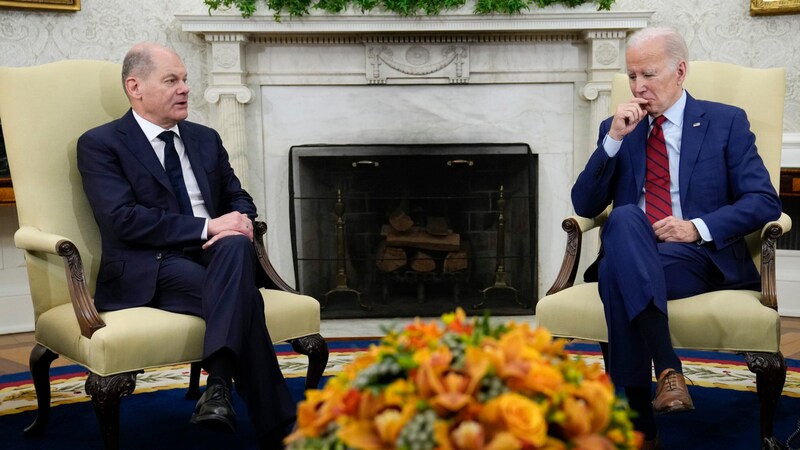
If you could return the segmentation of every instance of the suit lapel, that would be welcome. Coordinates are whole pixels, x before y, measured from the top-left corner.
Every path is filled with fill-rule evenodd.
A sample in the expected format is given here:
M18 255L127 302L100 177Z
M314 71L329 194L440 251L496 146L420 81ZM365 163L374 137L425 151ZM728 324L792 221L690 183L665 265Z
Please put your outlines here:
M130 109L127 114L123 117L118 128L119 133L127 136L127 139L121 139L133 156L152 174L154 178L168 190L172 193L172 187L168 177L161 163L153 150L152 145L148 140L133 116Z
M204 201L206 208L211 217L216 217L215 205L213 205L208 177L207 177L200 149L200 144L195 136L189 131L184 123L179 123L178 126L180 131L181 139L184 145L185 150L190 162L192 170Z
M687 93L687 99L684 116L680 154L679 179L679 185L681 200L681 204L686 204L686 197L689 193L691 177L701 150L704 138L708 129L709 120L705 116L705 112L697 101Z

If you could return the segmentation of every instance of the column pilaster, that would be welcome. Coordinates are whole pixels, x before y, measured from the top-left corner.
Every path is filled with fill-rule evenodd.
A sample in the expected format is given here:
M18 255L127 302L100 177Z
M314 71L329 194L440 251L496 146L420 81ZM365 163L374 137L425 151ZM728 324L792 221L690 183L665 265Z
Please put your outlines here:
M249 170L247 140L245 130L245 105L254 99L253 91L246 85L245 47L248 41L248 35L239 33L208 33L205 37L211 56L211 66L209 84L204 96L209 103L217 104L217 112L216 119L212 125L219 133L228 152L231 165L245 189L248 189L248 174Z

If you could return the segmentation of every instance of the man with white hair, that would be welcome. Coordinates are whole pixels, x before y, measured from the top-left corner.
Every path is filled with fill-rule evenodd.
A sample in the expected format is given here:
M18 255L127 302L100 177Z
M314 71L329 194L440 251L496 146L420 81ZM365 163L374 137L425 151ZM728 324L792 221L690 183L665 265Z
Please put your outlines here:
M610 204L614 206L601 232L602 246L597 260L586 273L587 280L598 280L608 328L608 370L615 384L624 388L631 406L639 415L633 423L645 436L645 449L659 448L653 412L660 414L688 411L695 408L683 377L681 362L671 345L666 301L724 289L760 289L760 279L747 250L744 237L780 215L780 201L757 149L745 112L733 106L694 99L682 86L687 74L688 51L683 37L671 27L650 27L632 34L626 49L627 70L634 99L618 106L615 113L601 124L597 146L572 189L573 204L577 215L595 217ZM656 393L651 405L651 382L654 367L657 378Z

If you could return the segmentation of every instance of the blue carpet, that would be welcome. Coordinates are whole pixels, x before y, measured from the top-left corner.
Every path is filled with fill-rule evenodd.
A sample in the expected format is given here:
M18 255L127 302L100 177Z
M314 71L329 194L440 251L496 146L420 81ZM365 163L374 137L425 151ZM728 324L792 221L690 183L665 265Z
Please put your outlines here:
M238 432L234 435L211 432L190 424L189 420L195 401L184 399L184 389L173 389L127 396L122 400L120 437L123 449L256 449L254 432L245 415L245 408L238 396L234 396L234 407L240 414ZM697 409L688 413L658 417L658 424L663 448L667 450L712 449L747 450L760 448L759 427L759 405L755 392L726 389L689 386ZM30 438L23 437L22 430L32 422L35 416L35 411L0 416L0 449L101 449L102 444L97 422L90 402L84 402L53 407L45 436ZM784 395L780 400L775 427L775 435L783 442L797 427L797 422L800 417L800 399ZM740 357L709 352L681 352L681 357L743 364ZM303 396L303 378L288 378L288 383L295 399L300 400ZM595 345L578 345L569 347L575 352L592 354L598 352ZM0 377L0 383L27 379L27 373ZM74 367L53 369L53 373L76 371ZM797 361L789 361L790 367L796 371L799 365Z

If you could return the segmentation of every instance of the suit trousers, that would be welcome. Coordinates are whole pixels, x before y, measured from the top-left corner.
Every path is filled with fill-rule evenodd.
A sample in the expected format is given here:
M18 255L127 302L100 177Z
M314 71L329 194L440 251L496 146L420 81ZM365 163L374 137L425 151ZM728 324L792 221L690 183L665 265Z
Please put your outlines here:
M644 212L635 205L625 205L613 209L602 229L601 236L602 243L598 268L598 289L603 302L608 331L608 370L616 386L650 386L652 375L652 357L639 329L634 325L633 320L652 303L667 316L667 301L691 296L724 288L722 277L705 248L695 243L667 243L658 241Z
M164 256L160 265L156 298L148 305L173 312L196 315L205 318L206 328L203 355L205 359L223 347L233 351L237 361L234 378L236 391L244 399L250 419L260 437L295 418L295 404L282 375L266 325L263 300L256 286L256 272L257 262L252 242L242 235L222 238L205 251L186 252L172 251Z

